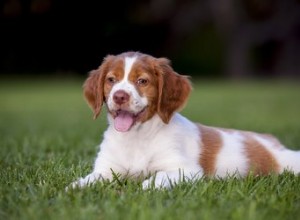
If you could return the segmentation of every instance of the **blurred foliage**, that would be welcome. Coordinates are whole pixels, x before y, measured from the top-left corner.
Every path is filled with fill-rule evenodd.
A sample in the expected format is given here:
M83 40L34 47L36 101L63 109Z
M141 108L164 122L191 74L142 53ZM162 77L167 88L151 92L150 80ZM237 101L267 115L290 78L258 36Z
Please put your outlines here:
M99 66L103 57L109 54L115 54L130 50L135 50L153 55L157 57L167 57L172 60L176 71L191 75L196 74L203 76L224 76L234 78L257 76L295 77L300 76L300 0L231 0L227 1L217 0L147 0L107 1L104 6L102 1L42 0L2 0L0 4L0 29L1 33L0 72L22 73L27 72L75 72L83 74Z
M191 36L183 42L177 57L173 62L175 68L181 73L191 75L198 75L200 69L201 76L208 76L215 75L219 76L222 72L222 58L224 55L224 48L222 40L211 26L209 26L204 29L199 31Z

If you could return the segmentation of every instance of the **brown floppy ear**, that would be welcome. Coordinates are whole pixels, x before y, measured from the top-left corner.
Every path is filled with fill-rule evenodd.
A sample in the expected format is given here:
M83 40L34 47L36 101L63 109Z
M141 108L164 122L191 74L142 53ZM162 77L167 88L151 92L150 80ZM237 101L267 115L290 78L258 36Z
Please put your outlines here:
M158 102L158 113L164 123L168 123L173 115L175 111L177 111L184 107L185 104L192 88L187 76L183 76L176 73L172 68L169 63L170 63L168 59L160 58L156 60L155 68L158 74L159 83L158 84L158 95L159 93Z
M103 89L101 77L101 74L99 70L95 70L91 71L89 76L86 80L83 86L84 94L85 98L89 105L92 109L94 113L94 119L96 119L100 113L101 112L101 108L103 104Z
M96 119L100 113L104 101L104 82L106 74L108 70L108 65L113 56L107 56L104 60L100 67L96 70L91 71L89 76L86 80L83 86L84 95L89 105L92 109L94 113L94 119Z

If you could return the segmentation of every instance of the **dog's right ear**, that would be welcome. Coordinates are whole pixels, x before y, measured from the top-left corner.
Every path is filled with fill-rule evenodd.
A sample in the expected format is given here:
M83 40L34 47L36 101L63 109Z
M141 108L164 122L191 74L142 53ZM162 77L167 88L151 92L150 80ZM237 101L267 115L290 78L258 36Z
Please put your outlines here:
M114 56L107 56L99 68L95 70L93 70L89 73L89 77L85 81L83 86L84 96L89 105L92 109L94 113L94 119L96 119L100 113L105 98L104 97L104 83L106 74L107 74L109 62L112 58Z
M101 74L99 70L95 70L91 71L89 76L86 80L83 86L84 94L85 98L89 105L92 109L94 113L94 119L96 119L99 114L100 114L102 105L103 105L103 86L101 86L102 82L101 81Z

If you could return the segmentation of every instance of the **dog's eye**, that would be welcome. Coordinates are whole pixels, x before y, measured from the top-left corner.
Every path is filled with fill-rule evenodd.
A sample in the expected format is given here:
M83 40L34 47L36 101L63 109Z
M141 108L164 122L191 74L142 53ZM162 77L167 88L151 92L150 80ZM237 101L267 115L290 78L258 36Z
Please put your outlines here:
M111 85L116 83L117 79L116 81L116 78L112 77L108 77L106 80L110 85L111 83Z
M140 78L137 80L137 85L142 86L146 86L148 84L149 80L148 79Z

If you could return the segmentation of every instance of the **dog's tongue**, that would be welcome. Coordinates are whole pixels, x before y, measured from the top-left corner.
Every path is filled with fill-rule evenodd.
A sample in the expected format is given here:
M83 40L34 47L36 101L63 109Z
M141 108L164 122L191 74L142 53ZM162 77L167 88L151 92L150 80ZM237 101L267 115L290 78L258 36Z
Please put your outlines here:
M114 121L114 126L117 131L121 132L125 132L129 131L132 126L134 122L134 115L130 113L125 111L121 111L117 116Z

